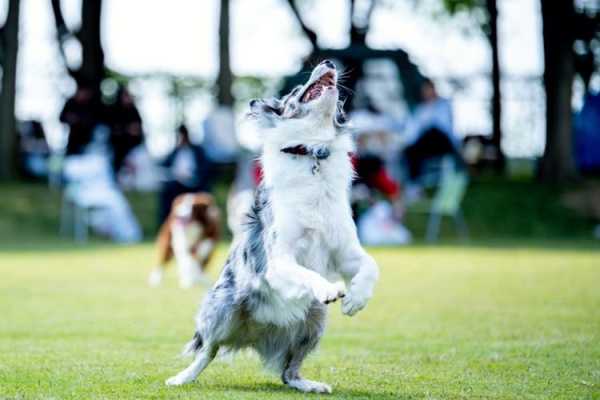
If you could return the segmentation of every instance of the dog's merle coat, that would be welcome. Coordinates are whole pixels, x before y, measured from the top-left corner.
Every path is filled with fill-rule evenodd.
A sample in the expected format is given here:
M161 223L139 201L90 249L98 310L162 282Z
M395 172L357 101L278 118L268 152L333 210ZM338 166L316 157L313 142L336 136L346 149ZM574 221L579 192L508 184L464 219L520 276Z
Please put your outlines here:
M321 64L314 71L308 83L281 100L251 102L251 117L264 132L263 164L264 179L257 192L244 229L236 238L219 279L204 300L196 320L197 331L185 351L196 356L190 367L166 381L171 386L193 381L221 349L235 350L249 347L256 350L266 365L281 374L282 382L301 391L330 392L331 388L325 384L302 379L299 372L302 361L316 346L324 330L327 304L342 297L342 313L353 315L365 306L371 295L378 273L375 263L359 245L348 201L352 169L348 154L352 147L349 135L340 132L334 71L329 64ZM330 282L341 278L346 283L347 291L338 283Z

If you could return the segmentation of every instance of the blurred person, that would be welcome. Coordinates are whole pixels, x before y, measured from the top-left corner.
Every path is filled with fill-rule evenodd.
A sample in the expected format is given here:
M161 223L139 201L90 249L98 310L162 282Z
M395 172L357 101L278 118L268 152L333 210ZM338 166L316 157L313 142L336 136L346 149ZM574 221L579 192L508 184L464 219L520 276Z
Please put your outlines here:
M587 93L584 98L583 106L579 112L574 115L574 129L575 155L577 166L582 173L600 173L600 93Z
M404 206L400 184L392 178L379 152L374 152L372 147L367 145L367 138L384 134L375 132L376 133L364 133L358 137L357 153L352 157L356 175L352 189L352 210L357 224L357 228L361 243L369 245L398 245L410 243L412 239L411 232L401 223L404 215Z
M95 90L85 84L80 84L72 97L67 100L60 114L60 121L67 124L69 128L68 140L66 147L66 155L68 156L81 154L85 152L85 148L92 141L94 128L103 120L104 114L104 107L100 99L100 94Z
M449 155L454 158L458 165L462 165L462 157L460 151L460 140L457 136L453 124L452 107L450 101L439 96L433 82L426 78L421 85L422 102L417 107L412 117L410 117L405 128L405 147L403 153L407 167L408 176L411 182L416 182L422 173L425 161Z
M210 188L210 164L202 147L191 142L189 132L185 125L180 125L177 131L177 143L175 148L161 164L167 169L166 178L161 190L159 202L159 224L163 223L169 214L173 200L180 194L192 192L208 192Z
M134 98L125 86L121 86L118 91L116 102L108 108L107 118L111 131L110 141L113 153L113 168L116 175L123 165L125 159L131 150L142 144L144 140L142 126L142 122L140 114L134 102Z
M89 151L80 155L72 155L66 158L64 163L63 174L66 182L65 193L66 200L80 208L90 210L89 225L98 233L120 243L132 243L140 241L142 237L141 228L126 198L115 181L109 159L103 151Z
M367 190L376 192L382 195L393 204L399 218L402 216L401 185L392 168L396 160L395 156L399 150L396 133L394 132L395 120L388 115L380 112L369 101L365 108L355 111L349 116L356 131L357 143L356 151L353 155L353 162L356 173L356 178L352 185L357 186L364 186ZM354 207L355 212L360 210Z
M48 165L50 154L50 149L47 142L43 126L39 121L35 120L24 121L20 126L18 140L19 163L22 172L26 177L33 178L42 178L48 176Z
M219 106L210 113L202 123L202 129L204 134L202 143L207 159L217 167L222 164L234 164L237 160L240 148L236 134L235 124L233 112L231 108L226 106Z

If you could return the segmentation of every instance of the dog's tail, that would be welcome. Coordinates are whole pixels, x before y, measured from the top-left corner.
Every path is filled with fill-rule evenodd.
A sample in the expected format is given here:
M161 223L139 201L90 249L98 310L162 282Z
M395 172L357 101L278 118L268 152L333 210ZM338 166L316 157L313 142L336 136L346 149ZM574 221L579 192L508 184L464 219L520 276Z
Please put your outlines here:
M203 340L199 332L195 332L193 339L186 344L182 352L182 356L189 356L193 355L200 349L201 349L203 344Z

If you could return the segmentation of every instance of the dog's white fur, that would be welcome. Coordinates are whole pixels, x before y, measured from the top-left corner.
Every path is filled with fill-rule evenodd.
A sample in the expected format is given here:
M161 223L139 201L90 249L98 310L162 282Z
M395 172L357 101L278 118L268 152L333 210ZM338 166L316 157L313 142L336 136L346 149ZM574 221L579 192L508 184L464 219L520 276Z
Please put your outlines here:
M265 202L271 212L261 218L261 240L266 256L264 273L257 273L246 260L246 250L256 241L255 232L248 230L237 236L228 263L214 289L207 297L197 319L198 341L189 344L196 349L201 346L192 365L167 381L167 385L177 385L192 381L213 358L220 345L236 348L254 346L268 363L273 359L282 364L280 347L288 346L294 351L307 353L313 348L303 349L294 342L296 334L315 321L318 326L317 332L302 333L318 340L322 331L321 318L311 316L321 311L320 305L342 298L342 313L351 316L364 308L371 297L378 277L378 269L374 261L360 245L351 213L349 194L353 171L349 154L354 148L349 133L342 132L335 126L334 121L338 99L338 92L335 86L326 88L318 99L295 105L309 110L304 118L286 118L287 112L294 112L294 106L282 108L281 116L262 115L259 109L251 114L263 133L263 186L268 195ZM237 311L236 300L229 302L221 292L242 298L250 293L260 293L261 300L243 314L246 322L243 328L213 322L222 308L230 310L223 313L231 315ZM328 385L299 378L298 369L305 354L300 354L297 361L279 366L284 383L301 391L332 392ZM327 149L330 156L319 161L314 157L284 153L281 149L301 145L311 149ZM314 70L303 90L332 69L322 64ZM252 299L244 298L240 304L252 304ZM233 289L226 292L228 281L233 281ZM276 344L260 342L267 339ZM261 334L273 337L264 339ZM251 107L263 107L259 104Z

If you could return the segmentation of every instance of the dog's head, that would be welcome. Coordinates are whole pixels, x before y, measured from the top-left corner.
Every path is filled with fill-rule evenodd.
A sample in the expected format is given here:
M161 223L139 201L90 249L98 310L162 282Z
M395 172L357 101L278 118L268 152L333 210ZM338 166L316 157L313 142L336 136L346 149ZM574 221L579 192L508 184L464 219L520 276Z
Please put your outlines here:
M215 219L218 218L218 210L214 204L214 201L211 195L204 193L187 193L176 197L172 206L172 215L178 223L186 224L194 222L199 223L204 226L212 224Z
M255 99L250 101L250 111L247 115L249 119L256 122L263 132L273 130L275 134L266 136L280 141L298 140L325 139L323 135L326 131L331 135L343 127L345 119L339 99L339 94L337 86L337 71L334 63L326 59L318 65L312 72L307 82L294 88L291 92L280 99L275 98L267 99Z

